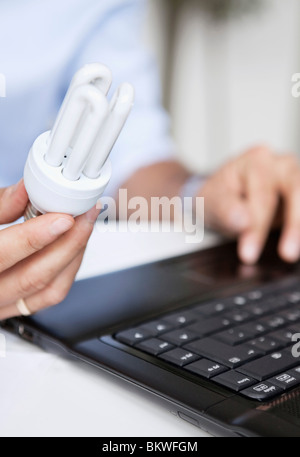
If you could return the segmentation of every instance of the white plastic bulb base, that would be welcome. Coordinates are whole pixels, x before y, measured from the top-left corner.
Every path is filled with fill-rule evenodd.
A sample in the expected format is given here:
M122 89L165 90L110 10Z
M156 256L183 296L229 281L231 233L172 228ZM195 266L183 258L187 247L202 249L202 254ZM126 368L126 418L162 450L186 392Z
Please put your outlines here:
M82 174L78 180L74 181L69 180L64 177L62 172L65 164L65 160L58 168L47 164L45 160L45 156L48 146L48 139L51 131L48 131L39 136L35 141L29 153L25 167L24 174L24 183L31 203L35 210L43 214L50 212L64 213L69 214L75 217L86 212L96 204L109 182L111 175L111 165L109 160L107 160L101 171L100 176L95 179L88 178Z

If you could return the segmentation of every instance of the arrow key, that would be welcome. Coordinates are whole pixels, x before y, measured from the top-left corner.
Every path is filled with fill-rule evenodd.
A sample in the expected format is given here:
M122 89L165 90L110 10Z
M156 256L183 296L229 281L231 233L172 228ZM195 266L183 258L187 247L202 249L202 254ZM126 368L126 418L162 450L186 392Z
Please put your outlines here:
M143 341L151 336L150 332L140 328L133 328L120 332L115 335L115 338L121 342L127 344L131 346L135 345L135 344Z

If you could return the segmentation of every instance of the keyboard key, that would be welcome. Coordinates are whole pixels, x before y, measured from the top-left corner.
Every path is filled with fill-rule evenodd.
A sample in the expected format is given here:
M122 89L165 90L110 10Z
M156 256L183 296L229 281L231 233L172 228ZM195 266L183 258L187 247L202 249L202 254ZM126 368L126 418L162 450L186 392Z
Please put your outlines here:
M230 325L231 321L227 318L223 318L220 316L221 317L216 317L204 319L199 320L193 324L192 324L185 329L188 330L192 332L197 334L199 337L208 335L209 334L216 332Z
M254 302L246 305L244 309L248 312L253 316L262 316L268 314L273 314L276 308L276 306L274 306L274 300L269 298L266 300L258 302ZM280 303L280 308L281 306L281 301Z
M296 322L300 320L300 311L299 307L293 307L293 308L282 311L280 313L281 316L287 320L285 321L292 323L292 322Z
M298 364L298 362L292 355L290 350L284 348L284 350L276 352L262 357L248 363L238 369L238 371L247 375L255 378L261 381L272 377Z
M294 387L300 384L300 377L299 373L290 371L288 371L277 375L269 380L269 381L278 386L284 390L286 390L292 387Z
M293 368L290 371L289 369L289 373L293 374L292 375L297 377L297 380L300 376L300 365L297 365L297 366Z
M248 312L253 316L262 316L272 311L272 307L271 304L268 306L267 306L263 303L260 302L258 303L253 302L245 306L244 310Z
M262 299L263 295L263 294L261 290L255 290L248 292L246 295L247 298L252 301L256 301Z
M267 306L271 306L273 312L278 310L286 306L288 302L287 301L285 294L278 294L280 295L275 295L267 299L265 303Z
M163 320L155 320L157 321L152 321L147 323L140 326L141 330L149 332L152 336L156 336L165 332L172 329L171 325L166 322Z
M260 319L260 323L267 326L271 329L276 329L282 327L288 323L286 319L282 316L280 315L276 315L274 316L269 316L263 317Z
M136 327L138 328L127 329L129 330L122 331L116 334L115 338L123 343L130 345L133 345L137 343L142 341L151 336L150 332L140 329L142 328Z
M233 297L233 303L238 306L243 306L247 303L247 299L243 296L237 296Z
M213 360L226 366L230 368L234 368L241 365L262 355L261 352L254 348L253 349L246 345L232 346L226 345L226 344L209 337L208 338L200 339L192 342L187 345L186 348L187 349L198 354L203 357Z
M251 338L252 335L242 330L240 330L240 327L235 327L219 333L214 334L214 338L215 338L222 341L226 343L226 344L233 345L239 344Z
M173 348L174 346L170 343L159 339L153 338L146 340L136 345L137 348L154 355L157 355Z
M231 370L224 373L215 377L214 380L216 382L227 387L228 387L237 392L257 383L257 380L253 378L244 375L233 370Z
M294 290L294 291L287 293L287 295L286 297L288 302L293 304L297 304L300 303L300 291L298 290Z
M163 317L163 321L168 324L172 327L177 327L189 324L195 321L196 319L195 313L194 313L190 311L181 311L183 312L174 313L164 316Z
M173 344L177 346L180 346L194 340L198 338L198 336L194 333L184 328L182 329L177 329L173 331L164 334L163 336L164 340L168 341Z
M237 328L241 331L242 331L250 335L251 338L254 338L265 333L269 330L269 327L266 326L259 322L253 321L255 322L249 322L238 327L235 328Z
M236 307L242 307L246 305L248 301L245 295L238 295L236 296L223 298L223 299L211 301L212 302L200 304L194 307L193 306L193 310L203 315L210 316L224 312Z
M158 356L161 358L167 361L182 367L183 366L200 358L199 357L199 356L187 350L177 348Z
M250 313L243 309L235 309L225 314L224 317L235 323L240 323L244 322L248 320L252 317Z
M207 359L204 359L204 358L189 364L185 366L185 369L209 379L229 369L222 365Z
M256 348L266 354L273 351L273 352L278 349L281 349L284 345L283 343L275 339L271 338L267 336L263 336L261 337L256 339L250 342L250 345L254 346Z
M215 301L207 303L200 304L192 308L194 312L199 313L206 316L212 316L224 312L224 310L228 309L228 305L227 307L225 301L219 300L221 301Z
M250 398L257 400L264 401L277 395L283 392L283 389L272 383L268 381L264 381L263 383L256 384L244 390L240 391L240 393Z
M284 344L288 345L289 344L293 344L292 339L292 335L298 332L299 332L299 328L295 326L289 326L289 327L274 331L274 332L269 333L269 335L270 337L280 341Z

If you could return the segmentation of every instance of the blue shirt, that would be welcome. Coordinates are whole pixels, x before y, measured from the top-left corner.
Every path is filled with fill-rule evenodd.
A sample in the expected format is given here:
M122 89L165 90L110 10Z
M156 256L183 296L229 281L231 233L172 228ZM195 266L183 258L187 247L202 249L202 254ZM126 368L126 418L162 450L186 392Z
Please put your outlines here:
M113 175L108 193L113 191L138 168L160 160L168 159L172 156L173 146L169 133L169 119L162 107L158 73L153 58L144 48L142 34L145 0L0 0L0 73L4 73L6 80L6 98L0 98L0 187L14 183L22 177L24 165L30 148L37 136L52 127L54 121L73 74L86 63L99 62L103 63L111 69L113 76L113 84L110 93L110 97L119 84L126 81L132 83L135 89L135 105L111 155L113 170Z

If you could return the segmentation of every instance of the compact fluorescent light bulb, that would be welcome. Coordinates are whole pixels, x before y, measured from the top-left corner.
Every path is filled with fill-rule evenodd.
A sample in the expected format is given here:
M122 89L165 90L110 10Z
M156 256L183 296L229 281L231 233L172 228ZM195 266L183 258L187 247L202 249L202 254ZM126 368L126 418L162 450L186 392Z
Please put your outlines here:
M99 64L91 64L85 66L78 71L73 78L52 130L44 133L36 139L29 153L24 170L24 183L30 200L24 216L25 220L47 212L58 212L70 214L74 217L84 213L94 206L101 196L111 177L111 164L107 158L125 123L133 104L134 94L132 86L126 83L120 85L109 104L106 98L112 79L110 70L106 66Z

